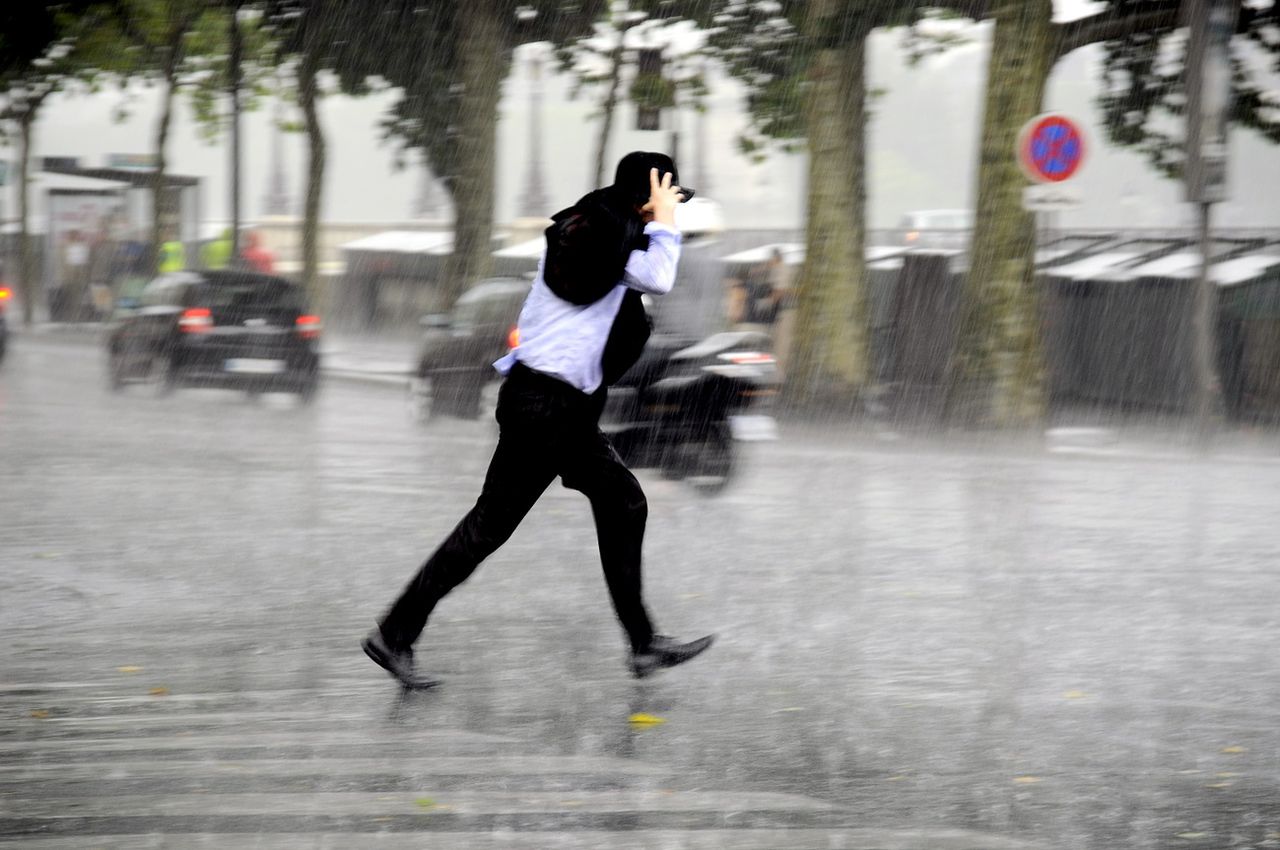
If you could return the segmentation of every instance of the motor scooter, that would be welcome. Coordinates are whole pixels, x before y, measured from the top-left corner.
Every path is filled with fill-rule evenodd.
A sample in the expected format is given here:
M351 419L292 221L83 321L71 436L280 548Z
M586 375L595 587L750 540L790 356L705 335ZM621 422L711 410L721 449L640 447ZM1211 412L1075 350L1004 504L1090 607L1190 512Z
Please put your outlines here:
M668 479L682 480L705 495L721 492L737 470L738 441L777 439L776 420L768 413L778 392L780 377L767 334L755 331L720 332L691 345L689 339L654 333L638 362L610 388L600 425L624 461L633 468L656 468Z

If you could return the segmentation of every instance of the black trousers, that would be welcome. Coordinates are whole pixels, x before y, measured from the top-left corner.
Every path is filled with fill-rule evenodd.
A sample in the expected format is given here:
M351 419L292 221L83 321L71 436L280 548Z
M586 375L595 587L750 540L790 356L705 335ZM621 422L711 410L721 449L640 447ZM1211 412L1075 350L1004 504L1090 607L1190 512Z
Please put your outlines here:
M497 408L500 436L477 503L420 569L380 623L386 643L396 649L409 648L419 636L436 604L452 589L467 579L482 561L506 542L547 487L559 476L566 487L583 492L591 503L605 578L615 611L635 651L649 646L654 630L642 600L641 553L648 506L640 485L598 427L605 392L588 395L559 380L517 365L501 386Z

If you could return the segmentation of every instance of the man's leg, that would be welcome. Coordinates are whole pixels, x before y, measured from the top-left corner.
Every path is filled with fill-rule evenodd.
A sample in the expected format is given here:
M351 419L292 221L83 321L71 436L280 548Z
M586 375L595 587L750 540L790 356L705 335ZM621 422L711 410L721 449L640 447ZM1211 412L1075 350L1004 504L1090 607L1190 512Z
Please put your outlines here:
M565 486L582 492L590 501L595 522L604 575L617 616L629 638L633 652L645 649L653 638L653 625L643 603L642 580L642 549L647 517L647 501L638 481L622 461L604 435L596 431L584 435L585 444L567 460L562 478Z
M549 447L513 429L512 433L501 436L488 470L482 492L475 505L416 574L381 622L380 627L388 646L396 650L408 649L416 641L434 607L448 592L468 578L478 565L508 539L557 474Z

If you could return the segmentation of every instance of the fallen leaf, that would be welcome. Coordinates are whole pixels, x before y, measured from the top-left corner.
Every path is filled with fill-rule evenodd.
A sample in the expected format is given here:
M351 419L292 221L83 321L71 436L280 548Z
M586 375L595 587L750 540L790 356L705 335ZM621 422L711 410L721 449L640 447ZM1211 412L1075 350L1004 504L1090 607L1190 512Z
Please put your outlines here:
M885 781L894 782L905 781L907 777L900 775L890 777Z
M30 710L30 717L37 719L46 719L50 716L48 711L43 709Z
M629 718L629 723L635 726L651 726L666 723L665 719L650 714L642 713L634 713Z
M1020 776L1014 778L1014 782L1022 784L1031 784L1038 783L1042 781L1039 777L1031 776Z
M1207 784L1203 787L1210 788L1219 789L1223 789L1232 787L1235 784L1231 782L1221 782L1217 783L1213 783Z
M141 672L143 668L139 666L127 665L123 666L117 667L117 671L121 673L136 673Z
M1239 754L1247 751L1247 749L1243 747L1234 745L1232 746L1225 747L1220 751L1225 754Z
M149 694L153 696L165 696L170 693L169 688L162 686L150 688Z
M428 809L436 807L436 802L431 798L421 797L416 799L415 800L415 804L421 808Z
M1086 698L1087 693L1079 690L1070 690L1064 693L1064 699L1074 700Z

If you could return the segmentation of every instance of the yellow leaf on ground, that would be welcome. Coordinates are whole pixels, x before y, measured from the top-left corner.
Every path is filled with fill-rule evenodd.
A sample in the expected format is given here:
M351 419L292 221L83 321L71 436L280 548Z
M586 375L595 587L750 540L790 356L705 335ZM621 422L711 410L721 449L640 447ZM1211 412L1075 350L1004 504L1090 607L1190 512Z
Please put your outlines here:
M1020 776L1014 778L1014 782L1022 784L1031 784L1038 783L1042 781L1039 777L1031 776Z
M1234 746L1224 747L1220 752L1227 754L1238 754L1246 752L1248 750L1244 747L1232 745Z
M117 667L117 671L121 673L134 673L141 672L143 668L139 666L127 665L123 666Z
M169 689L167 687L159 686L150 689L149 693L153 696L164 696L170 693Z
M415 804L419 807L428 809L436 807L436 803L432 798L422 797L415 799Z
M30 717L37 719L46 719L50 716L48 711L43 709L30 710Z
M666 722L663 718L654 715L643 713L634 713L629 718L629 723L635 726L650 726L662 724Z
M1064 693L1064 698L1072 700L1081 699L1085 698L1087 696L1086 692L1078 690L1070 690Z

